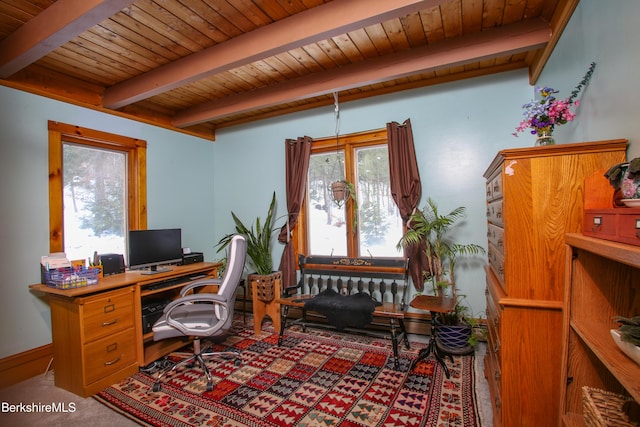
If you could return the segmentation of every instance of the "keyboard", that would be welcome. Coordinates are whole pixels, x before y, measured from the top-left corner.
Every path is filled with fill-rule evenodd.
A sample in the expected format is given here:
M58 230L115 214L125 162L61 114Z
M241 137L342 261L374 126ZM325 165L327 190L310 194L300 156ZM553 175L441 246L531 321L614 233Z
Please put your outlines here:
M156 290L166 288L185 283L190 282L192 279L189 277L178 277L180 278L168 279L160 282L154 283L146 287L147 290Z
M197 274L190 276L185 276L166 280L159 282L154 283L146 287L147 290L156 290L174 286L209 277L208 275L204 274Z

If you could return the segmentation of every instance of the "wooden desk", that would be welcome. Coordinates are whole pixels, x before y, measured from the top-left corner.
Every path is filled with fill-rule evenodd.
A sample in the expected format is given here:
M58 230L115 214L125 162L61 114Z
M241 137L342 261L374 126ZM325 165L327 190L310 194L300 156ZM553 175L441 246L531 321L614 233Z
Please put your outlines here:
M142 334L142 308L145 302L154 299L174 299L185 284L206 277L216 277L220 263L195 263L184 266L175 266L172 271L148 275L133 271L101 278L98 284L72 289L59 289L40 284L30 285L31 291L47 293L50 304L55 376L55 385L84 397L90 396L136 372L139 366L143 366L185 345L185 341L177 339L154 342L152 333ZM165 284L173 280L178 281L166 287L154 288L161 283Z

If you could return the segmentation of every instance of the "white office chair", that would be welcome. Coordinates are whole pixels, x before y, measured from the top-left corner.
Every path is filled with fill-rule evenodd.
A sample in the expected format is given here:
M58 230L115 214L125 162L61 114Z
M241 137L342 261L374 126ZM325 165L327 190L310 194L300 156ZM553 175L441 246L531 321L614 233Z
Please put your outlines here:
M179 366L187 364L198 363L206 375L207 381L206 390L210 392L213 388L212 376L206 365L206 361L213 358L225 360L229 358L234 358L237 367L241 362L241 357L239 353L234 351L218 352L201 352L201 338L210 338L224 336L231 327L233 317L235 297L244 268L247 249L246 239L240 235L235 235L230 242L226 269L222 279L210 279L198 281L185 286L181 291L181 297L166 305L162 317L153 325L154 341L177 337L193 337L194 353L182 353L188 357L165 369L159 373L151 390L156 391L161 389L162 379L167 373L176 370ZM198 293L186 295L194 289L210 285L218 285L218 293Z

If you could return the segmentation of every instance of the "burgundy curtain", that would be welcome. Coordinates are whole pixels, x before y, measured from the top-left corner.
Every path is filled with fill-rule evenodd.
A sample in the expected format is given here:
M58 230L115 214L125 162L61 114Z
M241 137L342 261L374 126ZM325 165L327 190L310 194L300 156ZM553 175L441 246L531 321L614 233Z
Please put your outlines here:
M400 212L403 223L406 225L421 199L421 184L414 145L410 118L401 125L396 122L387 123L387 130L389 157L390 184L392 196ZM416 290L421 292L424 288L423 277L422 273L425 269L427 264L424 245L413 245L405 249L405 254L409 260L409 271Z
M285 244L279 268L282 272L283 280L283 290L296 286L296 263L293 243L291 240L291 231L296 224L303 201L306 189L309 163L310 159L312 138L307 136L300 137L296 140L288 139L285 142L286 172L286 189L288 221L281 229L278 238L279 242Z

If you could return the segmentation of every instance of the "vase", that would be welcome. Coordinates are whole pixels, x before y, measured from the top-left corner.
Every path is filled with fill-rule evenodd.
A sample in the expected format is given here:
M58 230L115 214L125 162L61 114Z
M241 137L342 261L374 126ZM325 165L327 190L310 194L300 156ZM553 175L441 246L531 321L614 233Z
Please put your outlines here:
M551 134L548 134L543 132L543 133L536 138L535 146L541 146L554 145L555 141Z

